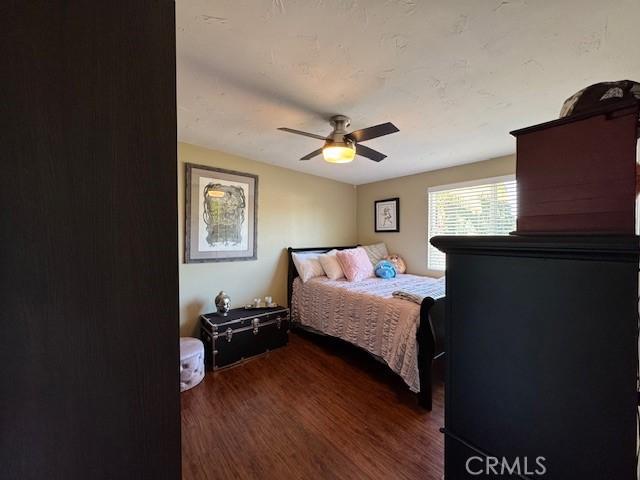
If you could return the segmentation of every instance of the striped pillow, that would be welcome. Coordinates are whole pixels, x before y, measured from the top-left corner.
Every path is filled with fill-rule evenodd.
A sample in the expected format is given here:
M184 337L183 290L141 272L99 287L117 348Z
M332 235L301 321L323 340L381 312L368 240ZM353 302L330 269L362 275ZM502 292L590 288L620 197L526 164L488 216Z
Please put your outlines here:
M366 251L367 255L373 266L377 265L378 263L388 255L388 251L385 242L381 242L379 243L361 247Z

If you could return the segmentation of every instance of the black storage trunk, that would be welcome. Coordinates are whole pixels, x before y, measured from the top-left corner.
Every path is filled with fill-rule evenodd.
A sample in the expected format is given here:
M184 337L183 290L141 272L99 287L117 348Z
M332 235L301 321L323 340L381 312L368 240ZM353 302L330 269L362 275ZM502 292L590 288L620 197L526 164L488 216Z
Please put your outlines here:
M288 340L289 320L289 309L282 307L251 309L239 308L233 309L225 316L214 313L201 315L201 338L205 346L205 362L207 367L214 370L234 364L250 357L264 353L287 344Z

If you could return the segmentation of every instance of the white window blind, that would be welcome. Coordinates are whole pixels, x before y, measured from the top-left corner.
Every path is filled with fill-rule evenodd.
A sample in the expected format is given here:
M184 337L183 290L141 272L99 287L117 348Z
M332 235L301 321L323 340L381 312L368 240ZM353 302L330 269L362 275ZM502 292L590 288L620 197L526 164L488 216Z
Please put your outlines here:
M505 235L515 230L517 213L517 196L516 183L513 176L507 176L472 182L429 188L428 193L428 230L429 238L438 235ZM446 266L445 255L428 243L428 269L444 271Z

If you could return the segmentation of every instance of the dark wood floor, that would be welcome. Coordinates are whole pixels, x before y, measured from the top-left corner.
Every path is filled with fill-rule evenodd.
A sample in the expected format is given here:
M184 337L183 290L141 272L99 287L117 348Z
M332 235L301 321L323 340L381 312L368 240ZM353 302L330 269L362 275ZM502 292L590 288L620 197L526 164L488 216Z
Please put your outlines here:
M404 479L441 480L443 471L443 438L438 429L443 423L443 387L439 380L435 386L433 412L423 410L401 380L363 352L330 339L292 333L288 346L230 369L208 374L202 384L182 394L182 459L184 479Z

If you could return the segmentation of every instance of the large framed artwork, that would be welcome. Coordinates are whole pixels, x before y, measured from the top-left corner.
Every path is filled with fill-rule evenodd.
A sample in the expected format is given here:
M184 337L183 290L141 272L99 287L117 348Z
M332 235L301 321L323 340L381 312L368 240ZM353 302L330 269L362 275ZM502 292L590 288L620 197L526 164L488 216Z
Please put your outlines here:
M258 176L246 173L199 165L186 164L185 263L233 261L257 259L257 216Z
M399 232L399 197L375 201L374 207L375 232Z

